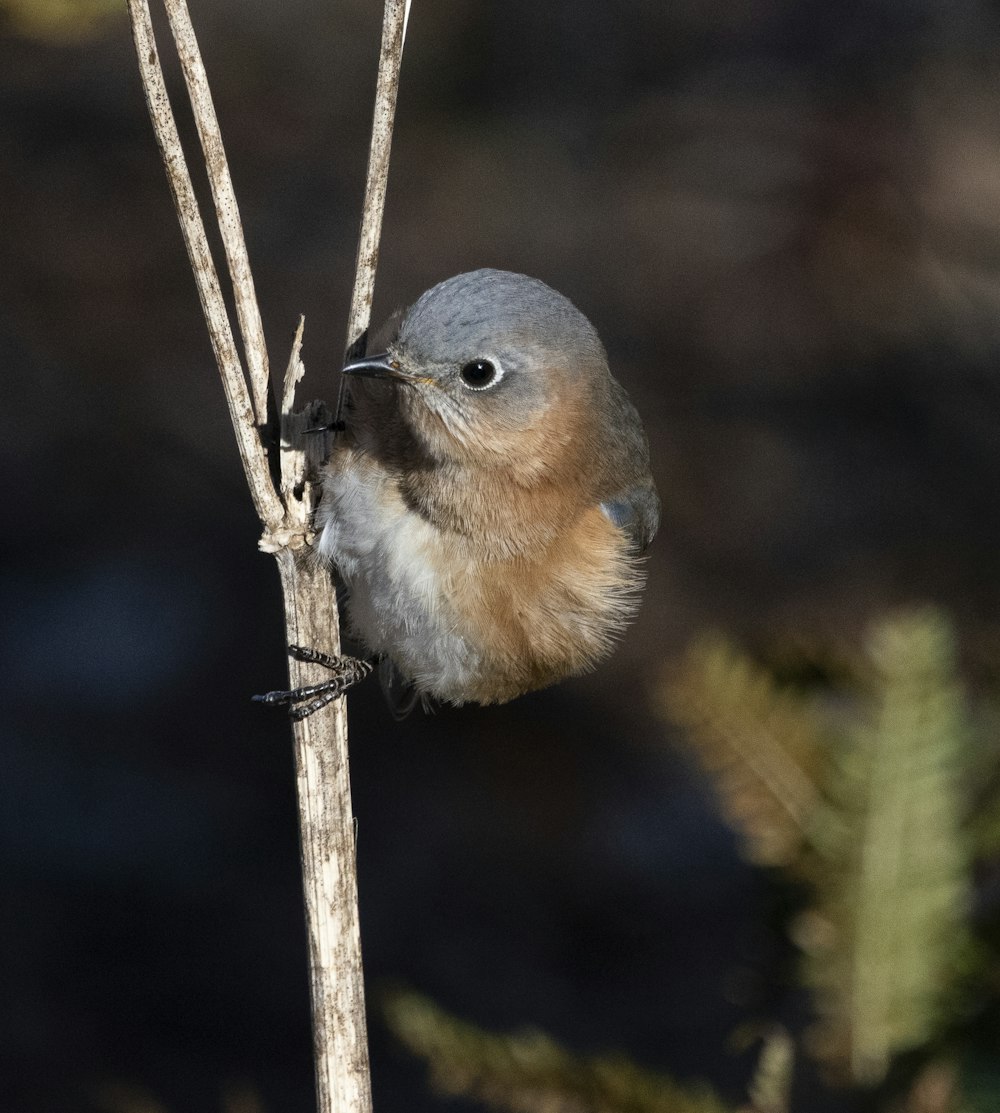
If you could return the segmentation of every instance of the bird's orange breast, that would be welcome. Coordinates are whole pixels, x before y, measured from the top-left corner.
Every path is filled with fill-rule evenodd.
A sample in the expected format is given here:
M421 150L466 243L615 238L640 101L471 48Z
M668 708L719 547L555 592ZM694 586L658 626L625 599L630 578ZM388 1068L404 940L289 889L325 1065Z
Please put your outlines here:
M414 500L413 489L367 454L345 445L328 465L319 517L321 555L338 566L349 588L348 610L353 630L372 652L389 656L418 690L446 702L500 703L590 668L606 655L636 609L643 576L626 537L598 507L583 500L549 502L548 488L526 491L496 480L450 485L451 501Z
M586 670L605 657L635 611L643 578L637 562L630 556L624 536L597 507L587 509L540 550L503 559L472 558L459 537L444 541L434 558L444 591L445 607L462 638L476 647L482 662L464 698L483 703L501 702Z

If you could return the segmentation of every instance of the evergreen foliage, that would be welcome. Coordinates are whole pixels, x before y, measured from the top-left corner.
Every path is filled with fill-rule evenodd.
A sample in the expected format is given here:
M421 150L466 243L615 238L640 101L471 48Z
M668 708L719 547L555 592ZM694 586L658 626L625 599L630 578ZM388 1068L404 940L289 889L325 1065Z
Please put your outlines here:
M405 1046L429 1062L433 1083L444 1092L477 1098L490 1108L517 1113L732 1113L706 1088L684 1087L663 1076L642 1070L623 1057L584 1058L573 1056L540 1031L528 1031L511 1035L494 1035L453 1017L419 994L401 992L388 995L385 1012L390 1027Z
M873 627L847 687L812 697L778 687L769 673L717 637L696 642L664 688L664 704L712 780L725 816L741 834L751 861L782 866L810 881L811 905L793 924L793 935L805 953L803 980L813 992L819 1021L809 1040L810 1050L844 1080L869 1086L882 1082L895 1055L930 1042L948 1021L946 1002L954 998L956 972L969 947L965 925L969 909L973 852L962 828L973 734L968 702L958 677L953 637L946 617L930 608L890 614ZM792 807L789 785L797 786Z
M805 895L786 927L802 952L801 979L812 995L816 1021L806 1034L774 1029L766 1039L743 1113L791 1113L790 1086L797 1045L820 1061L831 1080L869 1092L865 1108L882 1113L998 1113L1000 1107L1000 1031L987 1017L999 1012L1000 962L988 934L973 942L972 919L974 867L1000 846L997 746L981 726L990 719L972 704L959 677L954 637L947 617L931 607L897 612L875 623L850 669L838 668L810 690L779 684L770 673L716 634L696 641L666 680L658 699L709 776L724 816L739 834L748 859L771 868L776 885L789 880ZM540 1032L498 1036L452 1018L423 998L402 992L388 1002L389 1023L403 1043L429 1062L438 1087L513 1113L723 1113L726 1107L708 1091L686 1088L619 1058L576 1058ZM988 1019L974 1034L976 1012Z
M812 709L778 688L770 677L716 634L698 640L664 688L662 703L670 716L686 728L703 766L711 774L724 817L742 834L747 859L759 865L792 866L799 860L806 832L819 804L817 767L822 758Z
M860 1084L882 1081L895 1054L930 1041L942 1024L941 1006L967 942L964 930L971 890L971 859L959 825L963 809L961 793L968 753L969 722L964 696L957 679L951 633L940 614L925 612L893 617L874 628L865 651L867 700L845 725L831 751L823 787L828 801L817 815L812 837L826 869L816 872L813 929L801 936L807 944L803 979L814 991L821 1023L812 1044L815 1051Z

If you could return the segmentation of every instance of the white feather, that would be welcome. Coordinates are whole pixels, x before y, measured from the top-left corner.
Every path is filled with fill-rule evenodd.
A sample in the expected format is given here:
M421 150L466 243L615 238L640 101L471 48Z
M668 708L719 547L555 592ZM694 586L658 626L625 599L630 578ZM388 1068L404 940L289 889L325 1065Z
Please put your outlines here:
M380 474L355 453L348 452L338 457L324 479L324 496L319 515L321 531L317 547L322 557L337 567L349 589L347 608L352 630L373 652L390 656L404 675L438 698L459 702L480 665L480 657L454 629L456 619L447 608L448 591L439 572L441 536L428 522L407 508L389 477Z

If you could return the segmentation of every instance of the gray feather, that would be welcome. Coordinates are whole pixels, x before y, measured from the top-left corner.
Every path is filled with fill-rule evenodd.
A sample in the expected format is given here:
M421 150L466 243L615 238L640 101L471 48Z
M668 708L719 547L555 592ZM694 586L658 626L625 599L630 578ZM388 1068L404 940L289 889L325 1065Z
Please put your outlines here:
M660 519L660 501L655 490L651 485L643 484L605 500L600 505L600 509L613 524L627 534L637 554L643 553L649 545L657 531Z

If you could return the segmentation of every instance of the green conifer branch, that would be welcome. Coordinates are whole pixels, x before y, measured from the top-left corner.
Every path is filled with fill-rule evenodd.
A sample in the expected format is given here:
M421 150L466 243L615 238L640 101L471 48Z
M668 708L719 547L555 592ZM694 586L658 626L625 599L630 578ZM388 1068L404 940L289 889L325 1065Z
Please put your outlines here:
M495 1109L519 1113L730 1113L731 1107L725 1105L706 1087L682 1086L664 1076L642 1070L623 1057L582 1058L572 1055L540 1031L528 1031L512 1035L493 1034L453 1017L422 996L407 992L389 994L384 1011L391 1029L409 1050L429 1062L433 1083L444 1092L474 1098Z
M969 853L960 832L961 800L968 722L962 691L956 678L953 641L944 617L930 610L900 614L877 625L866 648L871 707L865 719L847 728L835 761L826 819L815 831L827 869L818 875L818 904L802 921L799 937L807 952L805 979L815 992L822 1019L814 1046L822 1058L843 1069L856 1082L872 1086L883 1079L893 1054L925 1043L934 1034L952 969L965 944L964 920L970 891Z
M667 716L687 728L687 739L704 768L711 774L724 816L742 834L747 857L758 865L792 866L803 848L806 831L820 802L817 784L823 753L816 719L805 701L777 688L771 676L715 635L696 640L662 690L662 706Z

